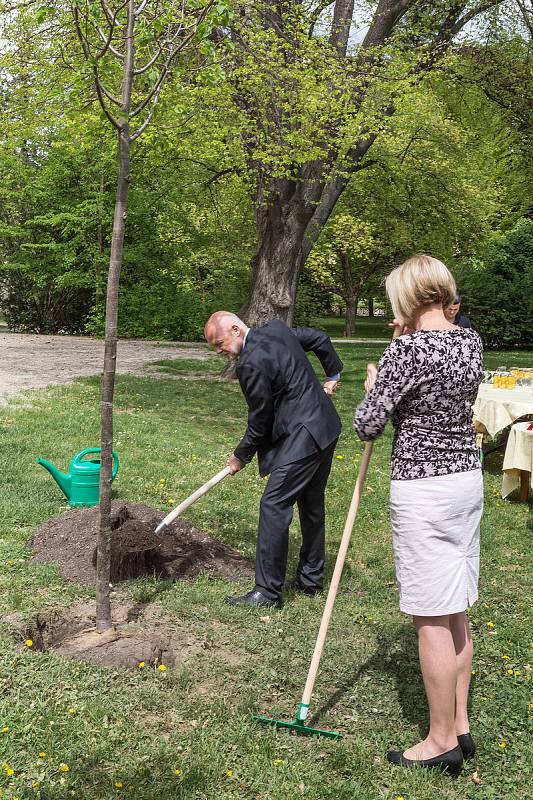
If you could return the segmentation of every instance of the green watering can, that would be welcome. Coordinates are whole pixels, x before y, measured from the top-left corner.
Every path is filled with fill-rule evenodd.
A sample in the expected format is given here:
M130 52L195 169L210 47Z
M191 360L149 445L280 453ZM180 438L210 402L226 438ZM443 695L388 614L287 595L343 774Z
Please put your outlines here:
M70 506L77 507L96 506L99 502L100 459L84 459L87 455L101 452L101 448L87 448L77 453L71 461L68 474L64 474L46 459L38 458L36 462L49 471L65 495ZM119 466L118 454L113 450L113 456L112 481L116 477Z

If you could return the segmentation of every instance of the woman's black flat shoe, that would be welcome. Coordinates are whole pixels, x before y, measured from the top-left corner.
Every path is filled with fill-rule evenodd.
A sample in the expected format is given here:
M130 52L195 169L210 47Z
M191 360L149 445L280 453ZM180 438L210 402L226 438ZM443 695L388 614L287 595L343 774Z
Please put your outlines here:
M452 777L457 777L461 771L463 766L463 753L460 745L433 758L417 760L406 758L401 751L389 751L387 754L387 760L391 763L402 766L409 767L413 767L418 766L426 768L434 768L441 769L448 772Z
M462 751L463 757L466 760L470 759L474 756L476 751L476 747L473 739L470 733L468 733L457 736L459 744Z

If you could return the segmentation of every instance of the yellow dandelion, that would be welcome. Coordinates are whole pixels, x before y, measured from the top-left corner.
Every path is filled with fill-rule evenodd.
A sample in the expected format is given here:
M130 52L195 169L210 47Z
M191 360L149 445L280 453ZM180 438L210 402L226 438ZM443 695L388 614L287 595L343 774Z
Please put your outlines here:
M342 460L346 457L342 455L338 455L337 454L336 459L341 460Z
M59 766L59 771L63 773L66 773L70 771L70 769L69 765L65 763L61 763Z
M231 778L233 775L233 770L229 769L226 772L226 777Z
M120 781L115 781L114 786L117 789L122 789L123 787L123 783Z
M75 714L77 713L77 709L75 708L69 708L68 711L69 714Z
M179 769L175 769L174 772L175 775L179 777L180 775L181 777L182 771Z
M491 629L494 628L494 623L490 621L486 623L487 628Z
M472 670L471 673L472 676L475 676L476 674L476 670Z
M158 668L159 671L163 672L167 670L167 669L166 665L162 664L160 664Z
M45 759L47 754L43 751L42 751L38 753L39 758L41 759Z
M144 661L140 661L138 664L138 668L142 669L145 668L145 663Z
M168 502L169 505L174 505L175 503L175 499L173 498L169 498L167 502Z
M8 777L12 777L14 774L14 770L9 764L5 764L3 768L3 770Z
M514 673L513 669L509 668L510 669L506 669L508 670L506 671L508 675L513 675Z
M276 759L274 760L273 760L272 764L275 766L285 763L283 759Z
M9 726L6 725L0 729L0 733L8 733L10 730Z
M502 655L502 659L505 660L509 660L510 658L510 656L506 655Z
M500 742L499 745L500 748L505 749L507 746L507 742L504 740Z
M395 797L395 800L405 800L405 797L403 795L399 795Z
M33 641L32 639L29 639L25 640L25 645L29 648L31 648L33 645Z

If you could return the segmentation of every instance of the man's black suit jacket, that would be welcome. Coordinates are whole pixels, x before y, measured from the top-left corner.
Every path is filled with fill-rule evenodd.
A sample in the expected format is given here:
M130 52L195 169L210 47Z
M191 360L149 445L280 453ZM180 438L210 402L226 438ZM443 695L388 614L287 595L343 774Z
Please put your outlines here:
M343 366L326 333L310 328L289 328L277 319L261 327L250 329L236 369L237 376L248 405L248 424L245 434L233 454L243 462L248 463L257 451L260 475L264 476L275 468L298 460L314 452L323 451L338 438L341 430L341 422L330 398L324 391L305 353L310 350L318 357L328 378L340 372Z

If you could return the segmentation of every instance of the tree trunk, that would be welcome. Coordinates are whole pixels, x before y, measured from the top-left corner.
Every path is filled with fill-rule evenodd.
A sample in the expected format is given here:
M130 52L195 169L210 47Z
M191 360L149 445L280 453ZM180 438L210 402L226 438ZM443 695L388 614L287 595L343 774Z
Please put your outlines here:
M359 288L354 286L350 259L346 252L341 252L340 255L342 266L345 290L346 310L346 321L345 325L344 336L351 337L355 336L358 297L357 288Z
M122 117L118 131L118 157L119 167L111 246L106 303L104 362L101 396L101 443L100 498L100 524L97 538L96 613L96 630L101 633L111 627L110 579L111 557L111 486L113 435L113 403L116 367L119 286L122 261L130 174L130 131L128 119L130 110L134 63L134 47L133 30L135 18L134 0L128 0L128 12L125 56L122 91Z
M110 580L111 510L111 482L113 439L113 404L116 364L118 313L118 298L120 275L122 261L127 203L130 175L130 152L129 125L125 121L119 133L119 171L112 236L110 264L107 287L105 331L104 364L101 397L101 460L100 483L100 523L97 541L96 612L96 630L101 632L111 627Z
M367 303L368 301L368 313L369 317L374 317L374 299L373 297L369 297Z
M95 273L95 305L98 310L101 298L101 266L100 259L103 255L104 249L104 233L103 229L104 199L104 172L101 167L99 187L98 212L97 237L98 254Z
M252 279L248 303L240 311L249 326L260 326L275 318L281 320L291 327L293 320L295 299L303 262L302 248L305 231L305 224L290 218L285 218L280 200L275 200L266 208L260 205L256 211L256 222L258 234L258 247L252 259Z

